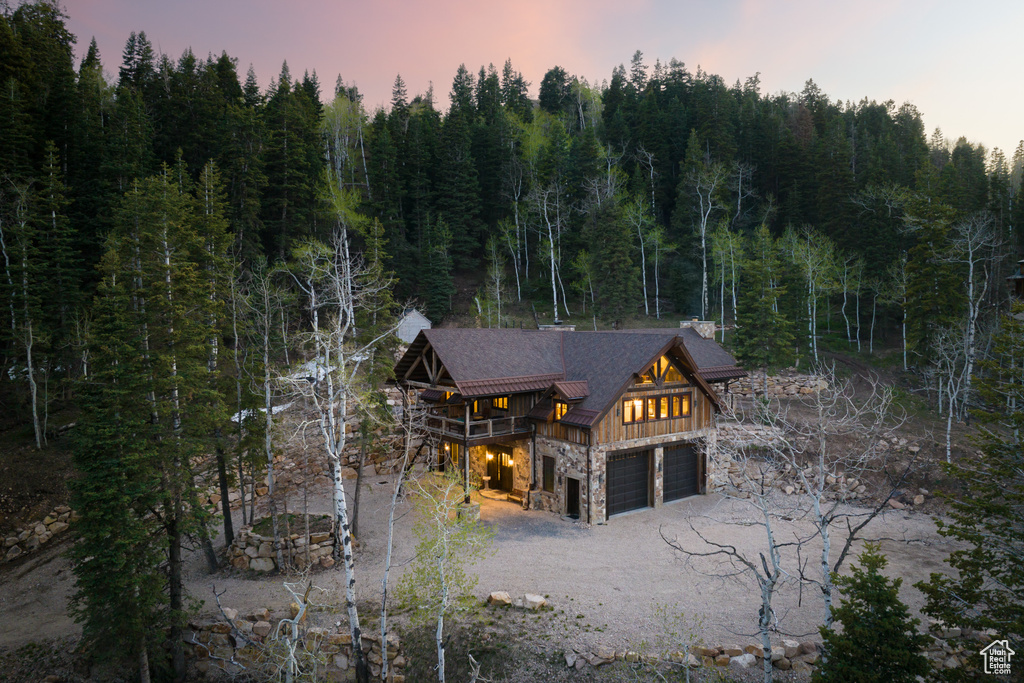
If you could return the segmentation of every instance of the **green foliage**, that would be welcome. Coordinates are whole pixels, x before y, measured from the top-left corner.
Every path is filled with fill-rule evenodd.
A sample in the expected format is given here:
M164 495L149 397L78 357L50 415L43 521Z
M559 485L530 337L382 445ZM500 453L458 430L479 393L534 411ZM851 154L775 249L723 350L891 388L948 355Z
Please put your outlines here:
M412 621L417 624L432 623L447 615L468 609L473 603L472 591L477 582L477 576L467 572L467 568L490 553L493 532L479 521L465 515L463 484L458 474L450 470L443 474L429 473L410 483L415 494L413 500L417 515L412 529L417 539L415 560L396 588L396 598L399 604L412 610Z
M825 656L811 679L816 683L911 683L930 671L930 663L921 650L931 642L930 636L919 634L916 629L921 621L910 617L909 608L899 600L900 577L891 581L881 573L886 565L886 558L880 553L878 544L867 543L859 558L860 566L851 565L851 576L834 576L835 585L844 593L839 606L832 609L835 620L842 624L842 631L821 627Z
M791 359L793 342L792 319L785 317L778 310L780 299L787 291L780 283L784 273L776 242L771 236L766 225L762 224L755 232L749 245L743 268L744 278L737 306L737 329L734 343L738 359L750 367L764 368L782 366Z
M939 533L959 544L946 561L955 574L932 573L928 581L915 584L926 596L924 612L951 627L961 628L965 634L992 629L998 637L1019 643L1024 636L1024 566L1021 562L1024 546L1020 530L1024 524L1024 459L1020 437L1024 426L1024 323L1017 317L1024 313L1024 306L1015 302L1012 315L1002 316L1000 327L994 338L991 358L981 364L977 386L984 407L974 412L982 427L978 442L983 458L945 466L947 474L960 485L960 490L951 496L949 520L938 520ZM968 640L971 656L967 668L942 672L945 680L969 680L981 663L973 641Z

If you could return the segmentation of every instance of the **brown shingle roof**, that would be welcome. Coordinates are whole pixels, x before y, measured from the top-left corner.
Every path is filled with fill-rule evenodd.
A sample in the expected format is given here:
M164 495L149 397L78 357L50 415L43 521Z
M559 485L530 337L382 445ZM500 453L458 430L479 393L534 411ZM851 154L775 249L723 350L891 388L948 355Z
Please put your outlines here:
M628 330L609 332L570 332L512 329L423 329L396 367L396 376L402 378L428 344L434 349L457 388L466 398L553 389L566 399L580 400L561 421L588 426L601 416L635 377L661 355L676 347L676 355L694 364L697 374L693 379L717 401L706 381L719 381L747 374L735 365L735 360L713 340L704 339L691 328ZM550 402L535 408L537 419L548 419Z

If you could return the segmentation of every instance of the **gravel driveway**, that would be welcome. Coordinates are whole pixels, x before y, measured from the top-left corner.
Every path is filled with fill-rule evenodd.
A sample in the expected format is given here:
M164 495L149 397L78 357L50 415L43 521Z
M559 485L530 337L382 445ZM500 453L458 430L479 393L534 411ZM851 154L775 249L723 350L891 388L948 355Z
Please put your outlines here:
M758 591L750 576L721 577L734 569L706 558L684 563L661 538L661 532L696 550L704 547L688 524L690 520L706 537L737 546L754 559L763 545L763 527L736 525L751 515L748 503L709 494L613 518L609 524L590 527L543 512L525 511L512 503L482 499L481 519L495 530L494 553L473 568L480 580L476 591L482 599L491 591L506 590L514 596L529 592L549 596L550 605L582 627L566 634L570 644L619 647L669 647L676 631L687 631L709 643L751 642L760 603ZM34 640L76 635L80 629L66 616L66 602L74 583L67 562L56 547L2 570L0 580L0 648L15 647ZM910 584L939 569L951 546L937 534L931 517L908 511L891 511L870 526L866 536L885 539L882 547L889 557L888 574L904 577L903 598L916 611L923 598ZM361 546L357 554L357 588L361 600L378 600L386 536L386 523L392 485L389 476L368 477L362 494ZM213 603L210 584L225 592L222 604L246 611L263 605L283 612L288 602L280 577L262 577L231 572L208 576L198 555L191 555L186 577L191 595L206 602L205 613ZM781 628L792 635L814 633L822 615L822 600L815 590L792 583L782 588L776 603ZM412 558L415 540L411 532L411 505L406 501L399 506L392 577L395 581ZM314 577L340 604L344 574L339 566ZM330 502L325 491L310 495L310 512L328 512ZM809 532L808 524L793 522L776 532L784 539ZM817 550L806 550L803 556L812 572ZM364 615L374 629L375 615Z

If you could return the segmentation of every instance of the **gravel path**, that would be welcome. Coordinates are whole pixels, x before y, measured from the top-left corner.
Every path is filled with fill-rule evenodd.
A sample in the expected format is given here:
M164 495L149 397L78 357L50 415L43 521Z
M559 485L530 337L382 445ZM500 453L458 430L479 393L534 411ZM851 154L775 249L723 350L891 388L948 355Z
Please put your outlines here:
M566 645L657 646L676 632L688 631L710 643L752 641L760 596L750 576L721 577L734 570L707 558L683 562L661 538L661 533L696 551L703 546L688 524L690 520L706 537L737 546L753 558L763 545L762 527L735 525L750 516L749 504L710 494L617 517L608 524L589 527L544 512L524 511L512 503L482 499L481 518L495 530L494 553L475 567L480 598L496 590L547 595L553 608L580 627L565 631ZM0 651L33 641L76 635L80 630L66 615L67 599L73 591L73 574L58 545L0 570ZM902 597L916 612L923 598L910 584L939 569L951 546L937 534L931 517L908 511L891 511L871 525L866 536L885 539L882 550L889 556L888 574L904 578ZM244 612L263 606L282 612L289 601L278 577L261 577L230 571L208 576L197 553L189 557L186 578L191 596L206 601L203 613L212 613L211 584L224 591L223 604ZM392 485L389 476L368 477L362 494L361 546L357 554L357 588L361 600L378 600L386 537L386 523ZM783 587L775 605L784 630L795 635L812 633L821 619L822 598L812 589L799 590L795 584ZM411 532L411 505L404 500L398 510L392 580L396 580L412 558L415 541ZM343 573L340 566L315 574L313 580L340 604ZM310 513L324 513L330 508L326 491L310 496ZM809 525L795 521L777 533L785 539L808 534ZM803 557L813 568L816 550L804 551ZM375 628L376 615L365 615L369 628ZM294 511L300 504L293 498L290 502Z

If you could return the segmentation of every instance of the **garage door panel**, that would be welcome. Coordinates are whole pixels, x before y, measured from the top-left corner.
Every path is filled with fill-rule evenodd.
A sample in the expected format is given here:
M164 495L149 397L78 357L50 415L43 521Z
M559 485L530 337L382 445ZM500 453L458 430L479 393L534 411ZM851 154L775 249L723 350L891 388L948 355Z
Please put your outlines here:
M609 516L649 506L650 471L651 451L643 451L609 455L607 466L607 512Z
M691 443L684 446L664 448L664 479L663 483L664 499L667 502L698 494L700 490L701 478L701 454L697 447Z

